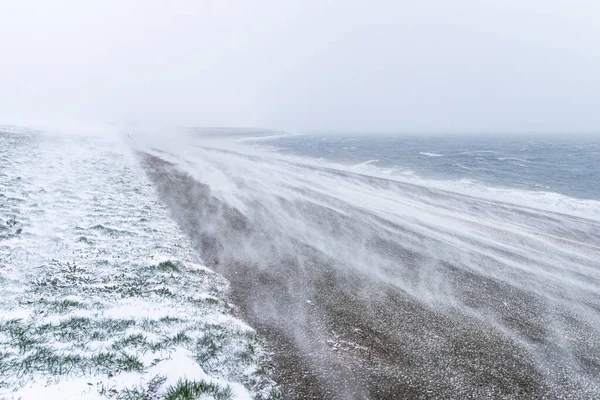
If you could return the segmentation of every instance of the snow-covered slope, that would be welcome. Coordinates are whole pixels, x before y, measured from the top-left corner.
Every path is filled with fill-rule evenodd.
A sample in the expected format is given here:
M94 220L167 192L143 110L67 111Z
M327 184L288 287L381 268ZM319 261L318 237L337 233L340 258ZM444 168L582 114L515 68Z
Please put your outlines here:
M211 398L278 398L278 393L268 373L268 358L254 330L232 316L224 295L228 284L221 276L204 267L155 195L143 172L125 146L115 137L89 137L0 129L0 398L185 398L186 394Z

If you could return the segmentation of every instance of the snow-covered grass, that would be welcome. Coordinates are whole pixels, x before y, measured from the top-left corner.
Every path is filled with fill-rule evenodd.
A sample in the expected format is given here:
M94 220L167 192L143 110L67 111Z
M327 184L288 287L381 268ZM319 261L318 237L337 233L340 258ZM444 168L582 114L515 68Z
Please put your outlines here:
M3 134L0 128L0 398L119 398L123 399L260 398L279 398L279 393L270 376L268 357L255 331L233 316L225 295L227 283L221 276L204 267L153 191L144 174L126 148L116 138L60 136L37 132L15 131Z

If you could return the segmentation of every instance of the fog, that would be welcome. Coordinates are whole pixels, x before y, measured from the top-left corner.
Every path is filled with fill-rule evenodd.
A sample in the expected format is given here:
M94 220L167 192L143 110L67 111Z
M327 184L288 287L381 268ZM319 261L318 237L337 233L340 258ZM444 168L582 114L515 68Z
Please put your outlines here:
M597 73L600 69L600 3L594 0L458 1L427 0L418 2L318 1L252 1L124 1L26 0L0 3L0 123L64 122L135 123L219 126L257 126L293 131L437 132L600 132L600 80Z

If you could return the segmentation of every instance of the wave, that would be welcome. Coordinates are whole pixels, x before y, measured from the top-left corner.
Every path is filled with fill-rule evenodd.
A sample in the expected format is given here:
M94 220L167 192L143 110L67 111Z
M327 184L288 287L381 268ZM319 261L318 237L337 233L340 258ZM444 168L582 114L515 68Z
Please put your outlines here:
M525 163L530 163L531 161L525 159L510 157L498 157L497 159L500 161L515 161Z
M354 165L353 168L359 168L363 166L371 165L372 164L377 163L380 161L377 159L372 159L374 160L370 160L360 163Z
M419 152L419 154L430 157L440 157L444 156L442 154L426 152Z

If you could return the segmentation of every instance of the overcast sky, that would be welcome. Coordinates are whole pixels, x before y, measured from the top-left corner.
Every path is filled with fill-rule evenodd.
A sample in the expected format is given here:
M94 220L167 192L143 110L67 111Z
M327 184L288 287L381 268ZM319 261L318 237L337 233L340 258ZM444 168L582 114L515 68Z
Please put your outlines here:
M528 0L298 1L160 1L0 0L0 119L64 120L266 127L294 131L476 132L480 131L535 132L600 132L600 0Z

